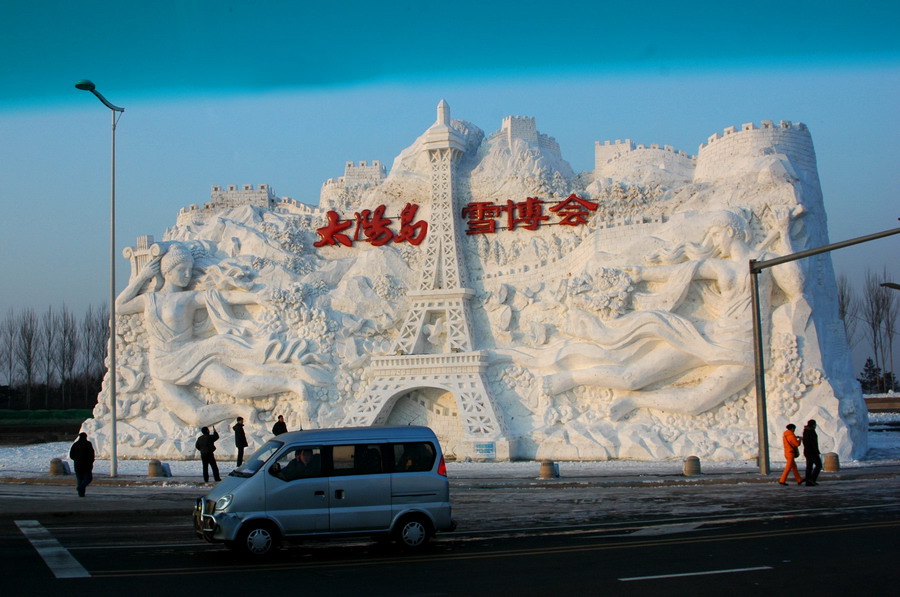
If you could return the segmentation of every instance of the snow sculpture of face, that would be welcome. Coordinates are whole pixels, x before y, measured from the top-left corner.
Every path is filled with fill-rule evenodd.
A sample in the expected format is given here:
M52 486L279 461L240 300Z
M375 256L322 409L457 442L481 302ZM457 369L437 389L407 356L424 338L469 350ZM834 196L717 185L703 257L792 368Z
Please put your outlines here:
M190 283L192 277L193 257L189 251L185 248L179 247L172 247L163 257L160 266L163 277L168 285L184 288Z

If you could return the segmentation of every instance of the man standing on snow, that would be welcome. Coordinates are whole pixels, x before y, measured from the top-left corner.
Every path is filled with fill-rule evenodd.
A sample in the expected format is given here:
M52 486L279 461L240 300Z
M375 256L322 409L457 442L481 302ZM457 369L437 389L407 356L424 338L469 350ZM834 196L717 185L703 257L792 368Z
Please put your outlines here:
M76 477L78 496L85 497L86 486L92 482L92 471L95 458L95 451L85 432L80 432L75 443L71 446L69 456L74 461L74 469Z
M809 420L803 431L802 439L804 456L806 460L806 469L805 486L813 486L817 485L817 479L822 468L822 463L818 443L818 439L816 429L817 424L815 420Z
M235 446L237 449L237 460L236 464L239 468L243 461L243 456L244 450L248 445L243 423L243 417L237 417L236 424L232 427L235 435Z
M200 453L202 462L204 482L209 482L209 469L211 466L215 482L221 481L217 465L214 454L215 449L215 443L220 437L213 426L211 435L208 427L201 428L201 436L196 440L195 447Z

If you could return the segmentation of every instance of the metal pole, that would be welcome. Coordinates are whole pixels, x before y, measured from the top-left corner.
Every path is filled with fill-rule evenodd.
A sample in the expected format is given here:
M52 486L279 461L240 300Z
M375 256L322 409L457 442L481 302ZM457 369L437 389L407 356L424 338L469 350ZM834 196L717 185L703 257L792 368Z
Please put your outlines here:
M116 202L115 198L116 182L116 147L115 143L116 135L116 111L111 109L112 121L111 179L110 232L110 336L109 340L110 380L110 401L111 423L110 454L111 458L110 477L117 477L117 377L116 354L116 302L115 286L116 244L116 218L115 214Z
M889 236L900 233L900 227L885 231L787 255L763 261L750 260L749 267L751 278L751 285L755 367L755 377L757 400L758 430L758 438L759 450L758 459L761 474L769 474L770 470L767 430L766 396L765 383L762 329L759 294L758 275L764 269L785 263Z
M115 255L116 240L115 233L115 213L116 167L115 162L116 154L115 137L117 121L116 113L122 114L125 109L114 105L98 92L94 83L89 80L81 80L74 85L77 89L90 92L111 110L112 121L111 132L111 175L110 216L110 287L109 291L110 325L110 333L108 345L109 371L110 382L109 386L111 421L110 454L111 460L110 477L117 477L117 400L116 332Z
M834 250L843 248L893 235L900 233L900 228L896 228L881 232L819 247L763 261L751 261L751 271L759 271L771 267L803 258L816 255Z
M754 357L757 404L758 450L758 463L761 474L766 475L770 473L770 467L767 431L767 418L763 344L761 314L759 292L758 272L754 267L756 260L750 260L751 284L752 314L753 319Z

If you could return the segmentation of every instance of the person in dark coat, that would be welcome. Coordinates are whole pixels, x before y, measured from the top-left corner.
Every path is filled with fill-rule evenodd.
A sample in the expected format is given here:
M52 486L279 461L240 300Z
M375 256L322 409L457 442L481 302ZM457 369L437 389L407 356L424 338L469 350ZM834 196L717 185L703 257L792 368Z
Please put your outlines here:
M222 481L221 480L214 454L216 448L215 443L220 437L213 426L211 435L208 427L201 428L201 436L196 440L195 447L200 453L202 462L204 483L209 481L209 468L212 468L213 475L216 482Z
M237 449L237 461L236 465L240 467L243 461L244 448L248 446L246 435L244 430L243 419L242 417L237 417L236 424L232 427L235 435L235 445Z
M802 439L804 456L806 460L806 469L805 486L813 486L817 485L817 479L822 468L822 463L820 455L816 430L817 425L815 420L809 420L803 431Z
M80 432L75 443L71 446L69 456L74 463L74 469L76 477L78 496L85 497L86 487L92 482L92 471L95 458L95 451L85 432Z
M280 415L276 418L278 419L272 429L272 433L276 436L287 432L287 427L282 415Z

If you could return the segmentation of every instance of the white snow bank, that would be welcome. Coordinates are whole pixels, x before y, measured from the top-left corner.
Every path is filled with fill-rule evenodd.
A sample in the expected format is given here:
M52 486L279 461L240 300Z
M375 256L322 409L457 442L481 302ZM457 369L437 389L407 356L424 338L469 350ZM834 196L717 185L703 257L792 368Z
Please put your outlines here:
M25 476L49 472L50 461L55 457L71 463L67 455L71 445L68 441L24 446L0 447L0 476L7 477ZM842 462L842 467L858 467L886 461L900 463L900 426L894 427L885 424L900 423L900 413L870 413L869 450L866 460ZM682 461L649 462L621 460L583 462L558 462L562 475L639 475L663 474L681 471ZM447 464L449 474L470 477L535 477L539 471L539 463L532 461L490 463L478 462L451 462ZM756 469L756 461L736 461L732 462L702 462L703 471L747 471ZM202 472L200 461L168 461L173 477L200 477ZM148 461L119 459L117 465L118 475L146 476L148 470ZM94 473L98 475L110 474L110 462L107 458L95 461ZM218 463L223 475L235 467L235 461L219 458ZM770 446L770 458L773 463L783 462L779 446Z

